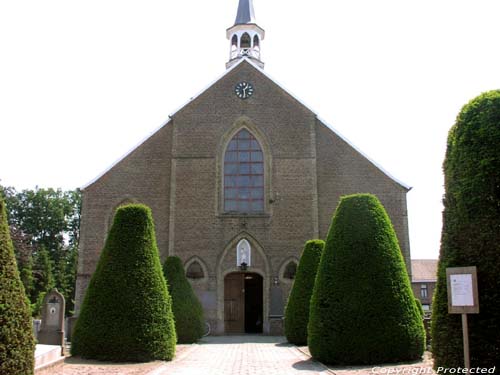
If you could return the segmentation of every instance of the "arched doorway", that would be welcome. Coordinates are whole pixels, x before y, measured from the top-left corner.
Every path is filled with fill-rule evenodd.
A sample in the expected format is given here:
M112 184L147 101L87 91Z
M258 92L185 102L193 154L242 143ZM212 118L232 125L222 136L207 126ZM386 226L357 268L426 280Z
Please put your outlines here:
M224 280L224 319L225 333L231 334L252 333L262 333L263 329L263 277L256 273L244 272L235 272L227 275Z

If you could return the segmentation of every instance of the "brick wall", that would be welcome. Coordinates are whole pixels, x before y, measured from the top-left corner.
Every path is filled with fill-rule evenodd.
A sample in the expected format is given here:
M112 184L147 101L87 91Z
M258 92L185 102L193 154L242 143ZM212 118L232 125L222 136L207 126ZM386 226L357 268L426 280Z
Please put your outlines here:
M264 277L264 313L269 307L269 289L275 277L280 278L279 271L286 259L299 257L306 240L325 237L335 208L341 195L367 191L377 195L388 211L398 235L405 258L409 261L409 250L406 205L406 190L384 174L318 120L316 116L250 64L243 62L174 115L170 122L84 191L76 307L78 311L90 276L95 268L114 209L122 202L135 201L149 205L153 212L159 249L162 260L169 254L178 256L185 262L195 256L200 258L208 273L207 277L192 284L202 300L214 332L223 333L223 276L232 271L237 271L234 250L238 239L247 238L254 250L255 268ZM227 215L222 208L223 170L222 165L225 147L233 135L244 126L260 141L265 157L265 212L254 215ZM255 89L253 96L245 101L234 96L234 85L243 80L251 82ZM291 285L282 282L284 291L288 294ZM265 316L264 327L269 332L270 323Z

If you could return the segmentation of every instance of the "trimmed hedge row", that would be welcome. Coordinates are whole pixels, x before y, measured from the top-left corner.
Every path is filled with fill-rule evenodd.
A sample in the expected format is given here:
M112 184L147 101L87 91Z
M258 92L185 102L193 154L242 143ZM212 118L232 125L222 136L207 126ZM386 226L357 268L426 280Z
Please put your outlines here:
M416 359L421 357L424 349L425 333L422 320L411 289L410 282L394 230L385 209L375 196L367 194L359 194L342 197L333 218L319 266L310 306L310 318L308 328L308 346L313 357L325 363L336 364L370 364L396 362Z
M71 349L72 354L91 359L115 361L131 361L142 362L154 360L171 360L175 353L176 337L170 297L160 263L152 216L149 208L143 205L133 204L118 208L95 272L89 284L75 328Z
M500 326L500 183L500 90L494 90L476 97L463 107L449 133L447 151L443 167L445 176L445 189L443 221L440 255L438 266L438 279L434 298L432 320L432 348L435 368L454 368L463 366L463 352L461 320L459 314L448 314L447 303L446 268L451 267L477 266L480 314L469 314L469 343L471 367L479 366L485 368L500 367L500 336L497 331Z
M285 311L285 335L288 341L296 345L307 345L307 326L309 319L309 307L319 261L325 244L324 240L311 240L306 242L303 252L300 259L295 278L289 297Z
M168 286L169 292L172 298L172 308L175 321L175 325L178 341L180 343L191 343L195 342L203 336L204 330L204 318L202 306L185 275L184 268L180 259L176 256L168 256L165 262L163 270Z
M26 302L27 301L23 285L20 278L15 258L13 246L7 221L5 203L0 195L0 375L32 375L34 371L34 357L35 343L32 331L32 322L30 310Z

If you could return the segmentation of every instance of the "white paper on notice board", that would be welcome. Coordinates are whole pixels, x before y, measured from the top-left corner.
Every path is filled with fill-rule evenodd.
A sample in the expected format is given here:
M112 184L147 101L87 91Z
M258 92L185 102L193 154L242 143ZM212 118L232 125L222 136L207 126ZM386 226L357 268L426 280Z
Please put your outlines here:
M450 278L451 282L452 306L473 306L474 304L473 293L472 274L452 274Z

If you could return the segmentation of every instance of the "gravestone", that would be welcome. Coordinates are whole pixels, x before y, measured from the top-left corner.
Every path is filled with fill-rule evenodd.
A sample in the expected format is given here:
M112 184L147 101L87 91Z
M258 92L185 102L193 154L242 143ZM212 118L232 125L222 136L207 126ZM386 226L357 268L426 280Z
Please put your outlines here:
M40 330L41 322L41 320L39 319L32 319L33 325L33 333L36 340L38 340L38 334Z
M38 341L40 344L53 345L58 345L64 348L64 323L65 301L63 295L56 290L58 289L54 289L45 295L42 307L42 322L40 330L38 334Z

